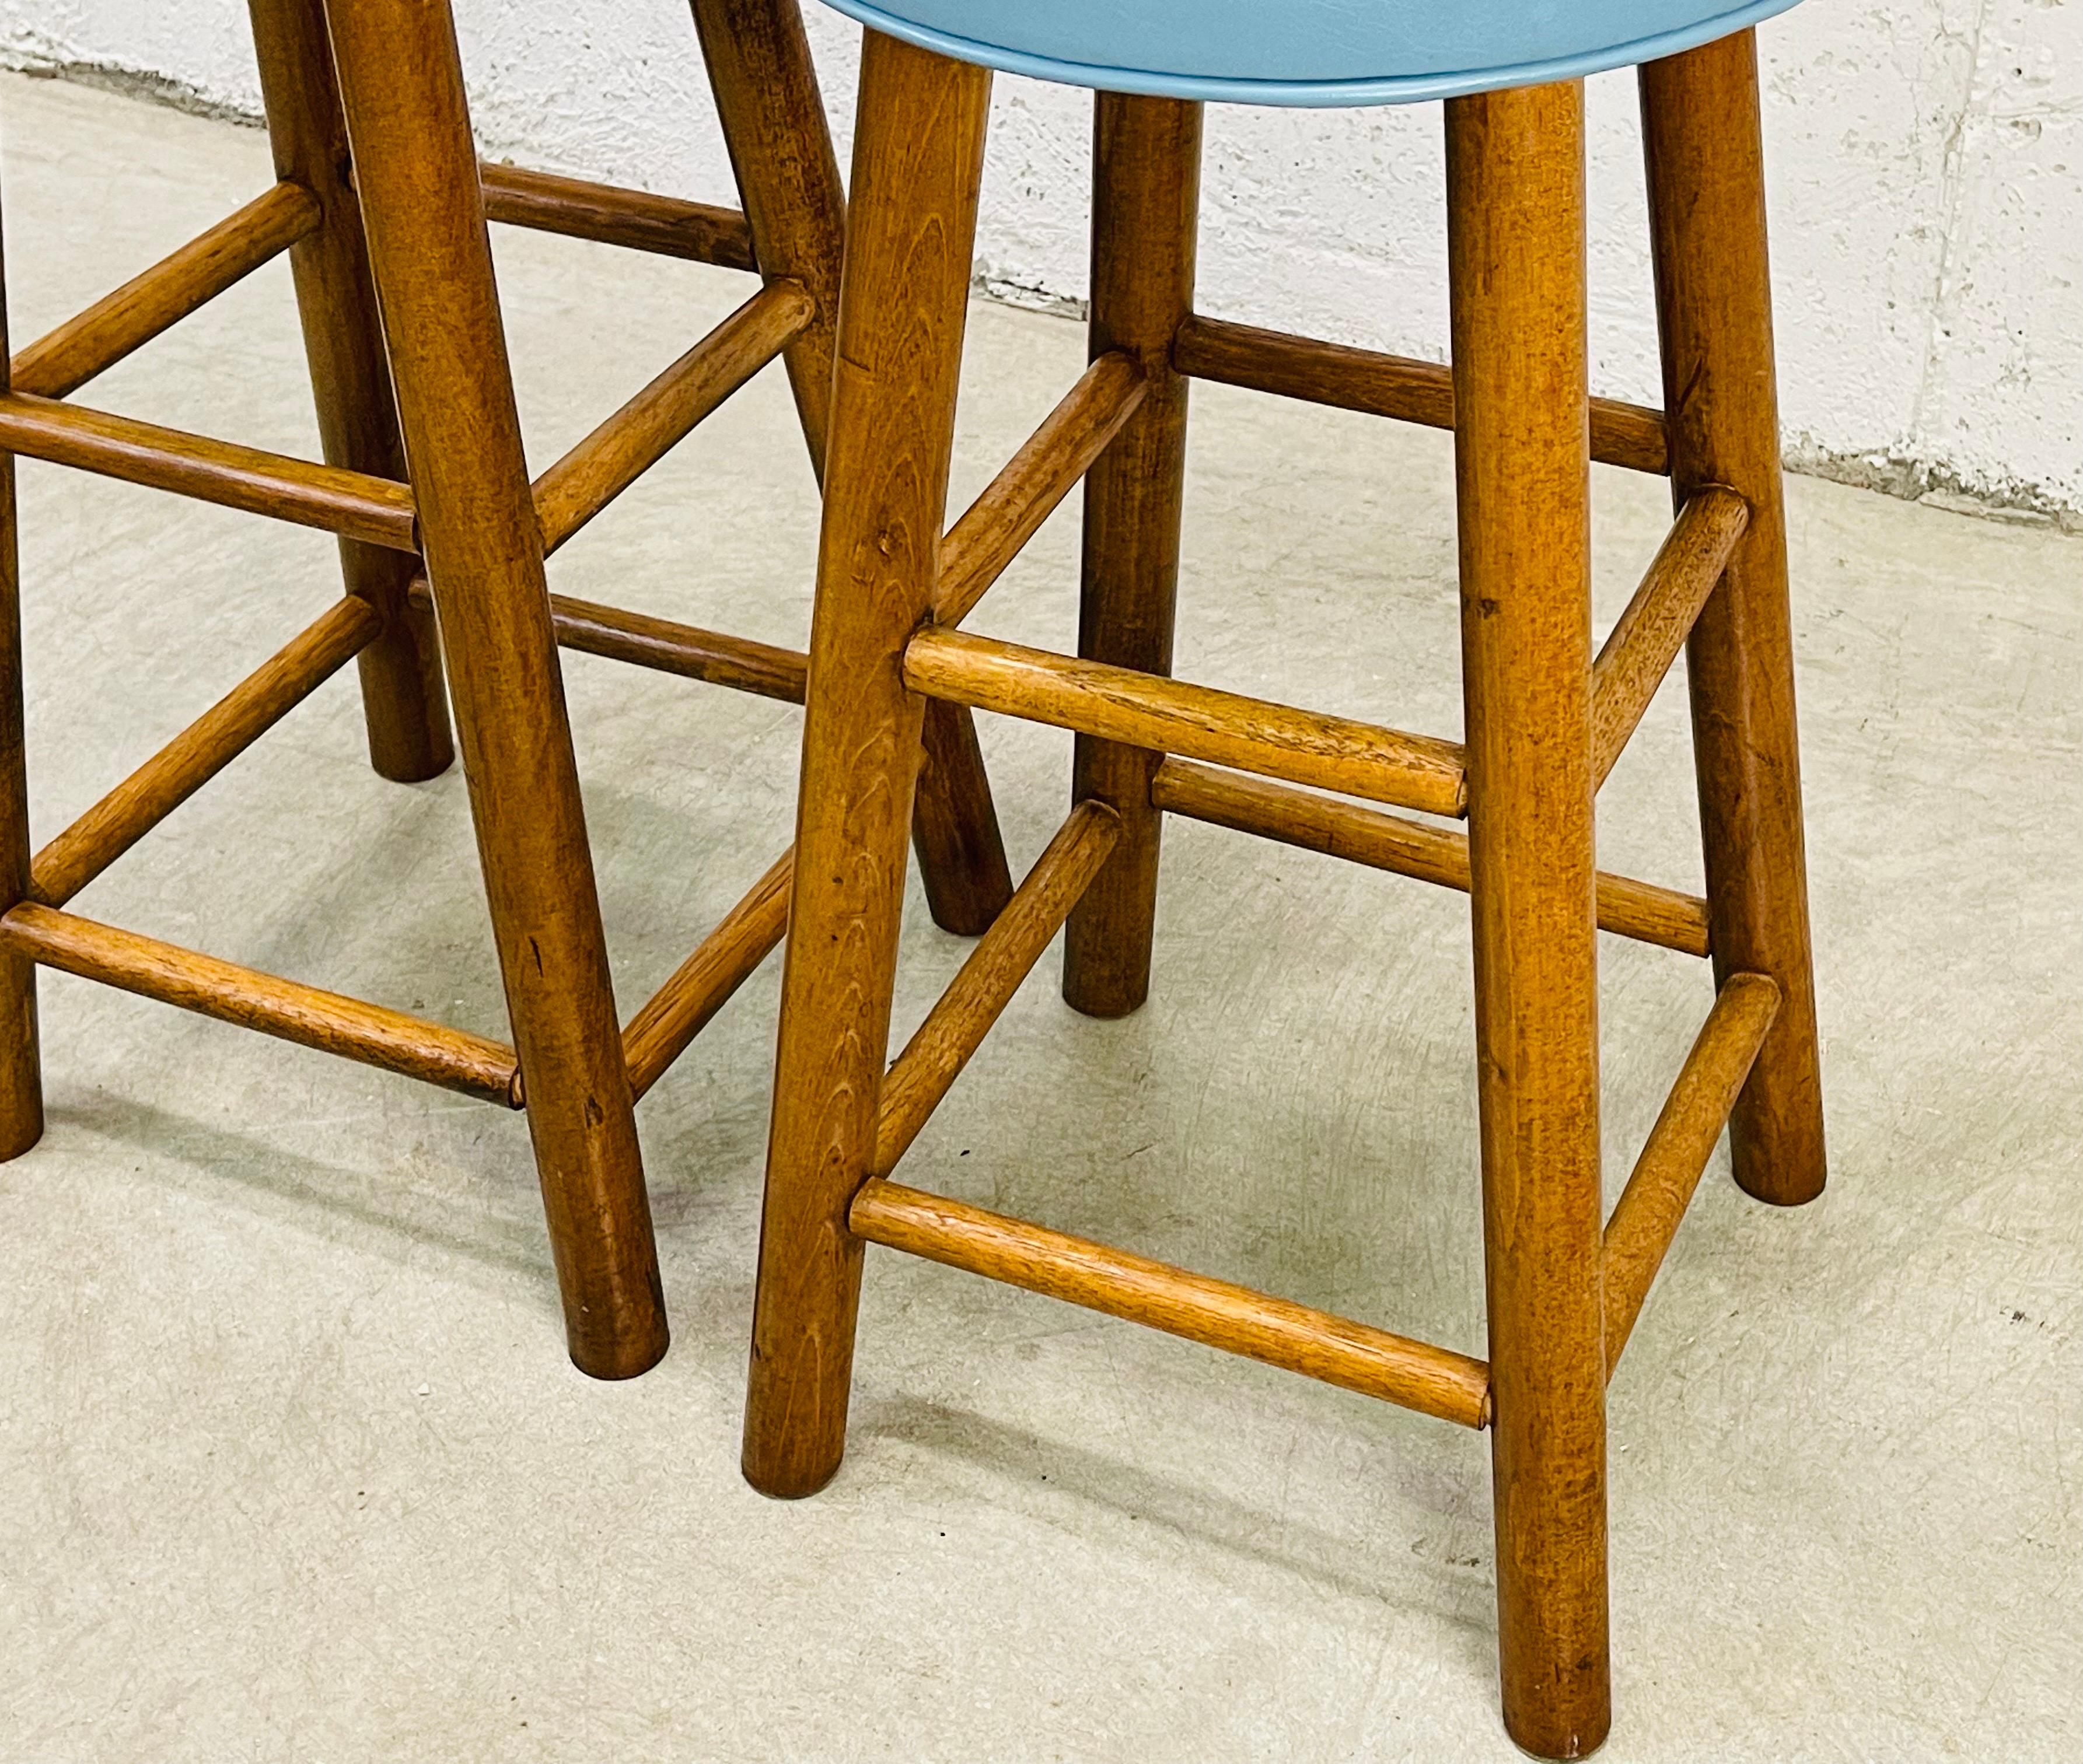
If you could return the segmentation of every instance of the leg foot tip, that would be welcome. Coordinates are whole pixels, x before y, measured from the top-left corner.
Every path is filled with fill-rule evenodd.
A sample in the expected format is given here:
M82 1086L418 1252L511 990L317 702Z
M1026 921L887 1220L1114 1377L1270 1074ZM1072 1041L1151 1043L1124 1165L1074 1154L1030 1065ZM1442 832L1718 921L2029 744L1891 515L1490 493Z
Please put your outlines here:
M625 1382L650 1371L663 1360L670 1345L670 1334L661 1322L655 1330L614 1340L569 1343L569 1354L573 1365L587 1377L602 1382Z
M785 1501L806 1499L822 1492L836 1475L842 1462L839 1458L807 1466L792 1462L773 1462L748 1447L742 1458L741 1470L746 1481L755 1492L770 1499Z

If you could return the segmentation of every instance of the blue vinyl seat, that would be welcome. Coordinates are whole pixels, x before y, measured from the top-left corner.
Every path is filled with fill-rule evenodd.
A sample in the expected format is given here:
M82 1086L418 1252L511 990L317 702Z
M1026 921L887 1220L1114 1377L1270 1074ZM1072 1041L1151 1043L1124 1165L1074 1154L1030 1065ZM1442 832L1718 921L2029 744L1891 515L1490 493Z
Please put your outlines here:
M1796 0L827 0L830 5L872 28L953 58L1011 73L1095 89L1210 101L1312 107L1411 103L1567 79L1670 56L1729 35L1790 8Z

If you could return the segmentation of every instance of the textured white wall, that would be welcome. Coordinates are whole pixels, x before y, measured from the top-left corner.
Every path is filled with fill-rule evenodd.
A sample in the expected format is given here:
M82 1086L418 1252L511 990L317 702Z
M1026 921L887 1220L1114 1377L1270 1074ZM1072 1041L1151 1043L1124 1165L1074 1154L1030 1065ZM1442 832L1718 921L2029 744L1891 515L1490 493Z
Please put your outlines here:
M2074 520L2083 507L2083 0L1814 0L1764 33L1785 421L1797 462L1905 493L1962 494ZM1446 335L1438 112L1433 108L1354 112L1212 112L1202 276L1205 310L1439 359ZM527 162L717 200L729 197L729 176L689 26L674 0L458 0L480 132L489 150ZM1078 299L1084 289L1088 99L1069 91L1005 78L999 87L981 268L995 292L1044 303ZM258 109L239 0L0 0L0 58L18 65L151 76L172 93L248 114ZM1656 385L1632 82L1622 75L1593 82L1594 314L1600 390L1646 399ZM805 0L843 146L848 128L858 33Z

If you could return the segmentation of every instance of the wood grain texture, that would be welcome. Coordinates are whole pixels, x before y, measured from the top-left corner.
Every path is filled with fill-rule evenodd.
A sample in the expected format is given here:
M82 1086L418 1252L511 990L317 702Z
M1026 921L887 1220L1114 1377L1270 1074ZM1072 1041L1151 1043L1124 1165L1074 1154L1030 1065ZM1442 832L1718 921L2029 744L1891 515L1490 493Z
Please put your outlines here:
M742 214L731 209L487 161L480 167L484 211L495 222L746 272L755 268L750 230Z
M1085 479L1078 654L1095 662L1160 677L1172 672L1190 382L1172 366L1173 339L1192 309L1196 272L1203 117L1201 105L1164 99L1096 93L1088 352L1092 360L1125 353L1142 369L1144 397ZM1163 821L1148 801L1157 753L1086 732L1074 745L1071 800L1103 800L1121 817L1122 833L1109 862L1071 916L1065 939L1062 988L1066 1002L1086 1015L1116 1019L1138 1009L1147 997Z
M332 11L333 39L367 234L468 782L479 850L574 1364L597 1378L632 1377L656 1364L668 1344L662 1293L543 570L541 538L526 471L453 19L440 0L361 0Z
M1267 780L1168 758L1152 779L1152 802L1161 810L1465 892L1472 886L1467 835ZM1605 931L1703 958L1709 952L1706 902L1699 897L1601 871L1595 876L1598 924Z
M835 1474L843 1449L863 1248L846 1215L874 1155L923 707L902 682L903 647L928 610L937 574L991 82L990 74L869 32L864 42L851 189L854 205L846 263L798 808L797 859L784 973L742 1461L753 1487L779 1497L811 1494Z
M29 886L31 850L25 736L17 488L14 457L0 449L0 911L23 901ZM36 964L26 957L0 947L0 1163L20 1155L38 1142L44 1127ZM0 200L0 396L7 393L11 352L9 344L4 202Z
M1443 429L1455 428L1454 386L1451 367L1196 315L1181 325L1173 350L1174 365L1180 373L1291 398ZM1598 462L1654 475L1667 475L1669 462L1662 412L1619 401L1594 398L1590 403L1591 457Z
M283 180L207 231L26 348L14 360L11 389L55 399L65 397L251 273L317 228L323 217L319 200L299 184Z
M780 701L800 704L805 696L808 658L805 652L560 595L552 595L551 603L557 640L564 647Z
M768 281L788 280L809 295L813 315L788 348L788 369L813 468L822 480L830 422L834 344L846 226L846 200L825 108L796 0L691 0L693 20L744 210L750 260Z
M1604 1228L1602 1256L1607 1377L1616 1369L1639 1315L1779 1006L1778 989L1768 977L1737 973L1722 986Z
M0 445L9 451L408 552L417 548L413 494L406 485L29 395L0 395Z
M1579 1758L1602 1743L1610 1724L1606 1541L1604 1368L1599 1262L1601 1225L1593 790L1590 755L1591 601L1583 90L1574 82L1454 99L1447 105L1449 243L1477 1045L1501 1663L1505 1725L1517 1745L1541 1758Z
M15 956L194 1012L509 1107L514 1059L512 1050L488 1039L249 969L33 902L24 902L0 916L0 945Z
M797 0L691 0L693 17L762 274L795 282L810 294L816 315L787 349L785 360L813 469L823 482L830 420L847 200ZM925 709L924 763L915 787L913 837L929 909L936 925L957 935L974 936L986 930L1010 897L1012 882L973 719L965 708L934 703Z
M792 848L774 864L628 1023L623 1032L624 1055L633 1093L640 1099L647 1093L781 941L786 931L794 861Z
M546 553L553 553L619 496L801 333L815 316L810 298L797 284L770 282L554 463L534 483L533 493Z
M1596 656L1593 673L1592 730L1594 784L1603 785L1653 700L1748 523L1748 508L1734 492L1709 486L1687 500L1646 575Z
M915 691L1069 729L1156 756L1172 753L1434 813L1457 815L1465 805L1460 749L1456 745L1078 658L1064 656L938 627L928 627L914 636L905 653L904 678Z
M382 617L368 602L350 595L340 601L36 854L27 897L44 906L61 907L294 709L379 633Z
M1675 496L1680 504L1707 484L1725 484L1747 502L1751 518L1722 580L1691 631L1688 670L1718 981L1745 971L1768 974L1781 990L1781 1010L1730 1125L1735 1179L1749 1194L1776 1205L1801 1205L1823 1192L1827 1166L1809 915L1755 36L1745 32L1640 70L1640 88Z
M879 1179L860 1190L849 1216L856 1235L927 1259L1146 1326L1473 1429L1484 1428L1489 1419L1488 1369L1478 1360L1155 1260Z
M321 224L293 246L289 257L323 460L391 483L406 478L403 445L323 0L247 0L276 174L310 192L321 207ZM424 782L445 772L454 758L440 650L430 612L410 606L405 592L418 562L398 549L343 537L340 555L346 591L369 601L383 618L382 631L357 657L370 763L380 776L399 782Z
M895 1167L1053 939L1120 837L1118 817L1102 803L1079 804L1037 859L1007 907L976 947L887 1074L881 1087L873 1172L886 1177Z
M1141 369L1131 357L1115 352L1096 359L1030 437L958 520L943 541L933 611L936 622L958 626L1091 467L1140 405L1146 391Z

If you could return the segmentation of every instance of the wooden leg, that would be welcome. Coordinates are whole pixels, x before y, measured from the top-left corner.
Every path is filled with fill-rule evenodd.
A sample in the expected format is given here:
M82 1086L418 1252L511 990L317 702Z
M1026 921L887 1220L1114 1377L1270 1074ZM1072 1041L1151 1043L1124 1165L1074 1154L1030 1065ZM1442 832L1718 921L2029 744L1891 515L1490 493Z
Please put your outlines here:
M787 367L814 468L822 479L832 399L833 361L845 226L845 196L796 0L691 0L694 18L758 262L765 276L793 278L813 295L818 318L787 351ZM926 766L918 784L913 831L930 911L940 927L959 935L981 935L1012 897L1012 881L971 714L965 707L934 703L926 709Z
M632 1377L656 1363L667 1345L662 1298L542 561L541 542L522 454L452 17L440 0L356 0L332 7L332 34L426 559L446 652L482 863L575 1364L597 1378Z
M1808 1202L1824 1188L1826 1157L1807 895L1755 40L1747 31L1641 70L1640 79L1674 490L1680 504L1705 483L1727 484L1749 502L1750 525L1690 636L1688 655L1715 976L1759 972L1779 985L1781 1006L1730 1121L1735 1179L1751 1196L1781 1205Z
M322 226L292 248L291 262L315 400L323 455L327 462L397 480L406 469L326 25L324 0L248 0L277 175L303 185L322 205ZM444 773L454 758L434 620L407 597L416 560L396 551L344 540L340 547L347 589L374 606L386 621L383 633L358 656L371 761L379 774L399 782L421 782Z
M870 32L864 44L852 187L855 203L845 280L798 808L797 855L783 995L743 1454L746 1479L765 1494L792 1497L813 1493L835 1474L843 1451L863 1248L846 1217L874 1154L923 707L902 684L902 652L929 608L942 530L990 88L989 74Z
M1198 103L1102 93L1096 95L1095 191L1089 331L1092 356L1126 350L1143 365L1149 388L1141 406L1087 476L1079 655L1163 676L1171 673L1189 382L1171 369L1172 338L1193 310L1202 114ZM1097 1017L1119 1017L1138 1009L1147 997L1162 817L1149 800L1158 755L1080 736L1075 747L1073 800L1103 800L1121 817L1122 835L1109 860L1070 918L1066 935L1063 996L1075 1009Z
M1589 462L1582 85L1562 84L1457 99L1447 104L1448 186L1463 635L1489 1350L1495 1410L1492 1453L1505 1724L1519 1745L1543 1758L1582 1758L1601 1743L1609 1726L1599 1146L1590 686Z
M27 811L15 468L13 455L0 453L0 898L11 908L28 896L32 850ZM38 1142L44 1126L35 963L11 952L0 956L0 1162L18 1156ZM8 389L11 349L7 319L4 246L0 246L0 392Z

